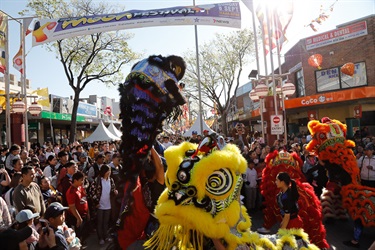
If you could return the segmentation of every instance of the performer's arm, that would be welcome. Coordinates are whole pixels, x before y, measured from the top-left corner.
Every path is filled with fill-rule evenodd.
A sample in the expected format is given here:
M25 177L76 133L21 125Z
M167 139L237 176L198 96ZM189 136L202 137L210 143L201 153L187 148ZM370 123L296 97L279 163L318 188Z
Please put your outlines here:
M160 157L156 150L152 147L151 149L151 153L152 163L154 164L155 168L155 177L158 182L163 185L164 185L165 180L164 177L164 167L163 165Z
M219 239L212 239L213 242L216 250L225 250L225 246L223 245Z
M289 222L290 218L290 213L285 213L280 226L281 229L285 229L287 226Z

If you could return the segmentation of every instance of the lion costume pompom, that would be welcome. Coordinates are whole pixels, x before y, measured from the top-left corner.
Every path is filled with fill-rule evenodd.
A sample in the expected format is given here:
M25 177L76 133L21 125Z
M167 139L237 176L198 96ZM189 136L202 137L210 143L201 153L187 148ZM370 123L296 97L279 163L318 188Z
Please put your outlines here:
M289 174L291 178L295 180L300 197L298 203L300 209L299 214L304 224L303 229L309 235L311 242L321 248L330 248L325 238L326 236L326 231L322 221L320 202L311 185L307 183L301 169L303 164L301 159L295 152L291 153L283 151L278 152L276 150L268 154L265 160L266 166L262 173L261 192L265 200L264 205L265 207L263 211L264 217L264 227L269 230L274 224L282 220L280 209L275 198L279 191L275 183L277 174L281 172L285 172Z
M165 152L165 156L168 166L166 177L166 189L159 198L155 213L161 225L152 238L146 244L147 248L154 249L188 249L200 250L207 247L206 243L214 239L219 239L226 249L263 249L313 249L318 249L315 245L309 244L308 236L301 229L289 230L279 230L277 235L262 236L250 231L251 221L245 207L240 204L240 192L243 180L242 175L246 171L247 163L240 153L239 149L234 145L228 144L221 150L212 150L208 152L196 154L198 145L187 142L180 145L169 147Z
M339 174L340 184L342 185L340 193L342 198L342 203L344 207L353 220L360 219L364 226L375 226L375 188L366 187L360 184L359 170L356 159L352 149L356 144L352 141L346 139L346 135L347 129L346 125L337 120L326 117L320 122L316 120L308 122L308 128L312 136L312 139L307 146L306 149L317 154L320 160L324 162L325 166L328 170ZM335 197L334 191L328 190L325 194L330 197L321 197L328 203L331 197Z

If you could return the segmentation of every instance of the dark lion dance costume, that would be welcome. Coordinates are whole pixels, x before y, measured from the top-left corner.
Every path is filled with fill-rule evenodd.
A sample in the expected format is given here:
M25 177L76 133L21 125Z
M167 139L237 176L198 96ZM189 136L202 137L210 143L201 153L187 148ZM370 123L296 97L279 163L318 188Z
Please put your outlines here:
M307 146L307 150L314 152L318 155L319 159L325 163L324 167L328 170L330 177L330 183L327 184L327 190L323 195L322 200L327 201L325 205L329 206L329 201L333 196L337 196L338 192L341 196L343 206L353 220L359 219L365 227L375 226L375 188L366 187L360 184L359 170L356 159L352 149L356 144L352 141L346 139L346 126L339 121L325 117L321 122L315 120L308 123L308 128L313 138Z
M303 164L301 159L295 152L291 153L280 151L281 152L275 151L268 154L265 160L266 166L262 173L261 192L265 199L264 204L265 207L263 211L264 217L264 227L269 230L273 225L282 220L280 209L275 198L279 191L275 183L277 174L281 172L285 172L289 174L291 178L295 180L300 197L298 201L299 210L299 214L304 224L303 229L308 234L311 241L320 248L329 248L329 245L326 240L326 231L322 221L320 202L311 185L307 183L301 169Z
M143 169L147 160L151 148L155 141L156 137L162 130L162 124L165 119L176 119L181 113L179 106L184 104L185 100L179 90L178 82L184 75L186 66L184 61L181 57L175 56L164 57L160 56L151 56L135 64L126 79L124 84L120 84L119 91L121 96L120 103L122 126L122 137L121 152L123 163L124 191L119 218L116 223L119 228L119 234L120 244L123 249L128 242L122 242L121 239L127 238L127 234L135 233L136 228L129 228L129 224L143 230L147 222L147 217L143 216L138 222L136 212L142 200L141 197L139 202L135 202L134 191L139 184L139 176Z

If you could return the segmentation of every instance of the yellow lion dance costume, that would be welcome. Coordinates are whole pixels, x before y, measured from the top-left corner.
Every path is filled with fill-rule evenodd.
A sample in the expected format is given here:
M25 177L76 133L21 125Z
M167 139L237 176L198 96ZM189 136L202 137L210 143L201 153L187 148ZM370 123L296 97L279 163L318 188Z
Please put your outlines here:
M245 207L240 204L240 192L243 180L242 175L246 171L247 163L240 153L238 148L234 145L229 144L225 146L223 150L212 150L208 153L197 152L197 145L185 141L181 145L169 147L165 152L165 156L168 166L166 177L166 189L159 198L155 213L161 225L154 235L145 245L151 249L190 249L199 250L210 246L211 239L219 239L222 245L228 250L240 249L318 249L315 245L309 244L308 235L302 229L288 230L279 230L278 235L268 235L262 236L250 231L251 221Z
M375 188L366 187L360 184L359 169L355 156L352 150L355 146L354 142L350 140L346 140L347 127L339 121L325 117L321 122L316 120L308 122L308 128L312 136L312 139L307 146L306 149L311 152L315 152L321 160L325 163L325 167L329 171L330 175L338 174L341 184L341 188L334 185L327 184L327 188L326 195L322 197L322 206L325 202L328 205L330 198L326 198L337 196L337 194L331 194L340 192L343 206L353 220L360 219L364 227L375 226Z

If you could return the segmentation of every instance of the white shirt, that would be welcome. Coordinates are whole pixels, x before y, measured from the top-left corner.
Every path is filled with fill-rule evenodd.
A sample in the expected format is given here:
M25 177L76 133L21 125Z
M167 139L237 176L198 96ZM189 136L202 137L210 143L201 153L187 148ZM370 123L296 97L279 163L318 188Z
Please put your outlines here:
M111 209L110 196L111 187L111 183L109 177L107 180L103 178L101 178L102 191L99 203L99 209L103 210L107 210Z
M249 185L245 185L247 186L245 187L256 188L257 184L257 170L256 172L255 168L251 169L248 167L246 171L246 180L244 180L250 183Z
M171 146L174 145L169 141L167 142L163 142L162 144L165 148L166 149Z
M360 173L362 181L363 180L371 181L375 181L375 157L374 155L370 158L366 155L361 157L357 160L358 167L360 168ZM368 169L367 166L372 166L372 169Z

